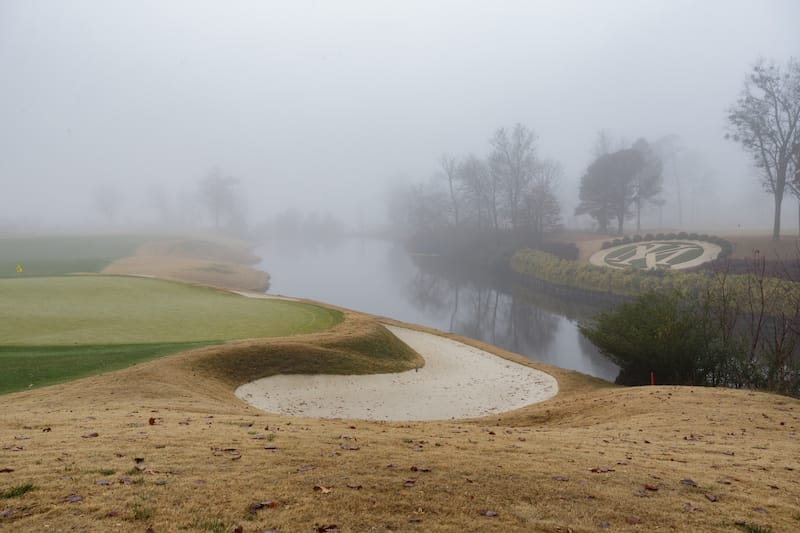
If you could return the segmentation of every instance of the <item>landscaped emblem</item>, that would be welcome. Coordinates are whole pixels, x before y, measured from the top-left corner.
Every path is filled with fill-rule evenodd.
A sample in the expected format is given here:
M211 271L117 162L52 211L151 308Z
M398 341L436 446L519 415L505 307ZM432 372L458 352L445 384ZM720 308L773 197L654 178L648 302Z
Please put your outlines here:
M678 269L696 266L717 257L721 249L718 245L702 241L649 241L626 244L600 251L590 258L593 264L615 268L631 268L647 270L656 269Z

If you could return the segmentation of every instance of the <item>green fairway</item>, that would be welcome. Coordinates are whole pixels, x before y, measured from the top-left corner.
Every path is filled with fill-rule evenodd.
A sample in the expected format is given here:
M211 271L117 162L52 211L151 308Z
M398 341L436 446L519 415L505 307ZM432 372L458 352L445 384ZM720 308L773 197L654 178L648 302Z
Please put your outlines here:
M152 279L103 276L70 276L11 279L0 279L0 366L3 376L0 380L0 392L24 389L30 384L39 386L127 366L133 363L201 345L217 343L232 339L281 336L313 332L329 328L342 320L341 312L309 304L280 300L248 298L208 288Z
M0 346L0 364L2 368L0 375L0 394L22 390L31 385L38 387L55 384L104 372L116 370L165 355L213 344L209 341L198 343L180 343L117 345L18 346Z
M114 260L126 256L133 255L136 250L147 238L139 236L48 236L46 237L26 237L0 238L0 278L9 278L35 276L51 276L77 272L98 272ZM22 272L17 272L17 265L22 265Z
M124 344L211 341L244 338L277 336L312 332L328 328L342 319L340 313L317 306L281 300L252 299L212 289L153 279L104 276L73 276L67 277L9 279L0 280L0 345L108 344Z

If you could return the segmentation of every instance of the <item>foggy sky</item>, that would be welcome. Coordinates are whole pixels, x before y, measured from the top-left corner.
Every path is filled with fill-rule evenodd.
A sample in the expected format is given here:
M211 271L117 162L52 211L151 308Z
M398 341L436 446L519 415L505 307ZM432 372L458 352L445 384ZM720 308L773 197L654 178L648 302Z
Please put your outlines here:
M578 180L591 160L597 130L604 128L629 141L678 133L684 146L700 152L714 170L715 190L696 200L696 223L770 227L772 203L756 181L748 158L737 145L724 139L726 108L736 101L745 75L760 55L784 65L790 55L800 56L800 3L795 0L707 1L375 1L69 1L5 0L0 3L0 223L65 222L79 224L98 222L91 195L100 186L115 186L125 193L125 218L132 221L147 216L153 187L160 186L170 201L193 190L214 165L239 178L252 222L289 206L335 212L352 223L379 221L392 182L425 181L434 174L440 154L489 153L488 139L496 128L522 122L539 135L539 155L559 160L566 170L560 193L565 216L575 210ZM796 227L797 203L786 199L784 221ZM712 205L720 206L713 221L699 215Z

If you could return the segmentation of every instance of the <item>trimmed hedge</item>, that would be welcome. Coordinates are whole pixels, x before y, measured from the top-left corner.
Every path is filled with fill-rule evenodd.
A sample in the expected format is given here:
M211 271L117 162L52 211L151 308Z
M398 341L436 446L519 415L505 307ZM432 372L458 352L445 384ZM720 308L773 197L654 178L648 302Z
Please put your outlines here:
M510 266L516 272L550 284L575 288L588 291L626 296L635 296L649 292L674 290L689 295L701 294L724 281L727 290L732 295L743 294L753 286L754 278L752 274L742 274L722 276L710 270L686 272L659 269L646 271L632 268L616 269L593 265L587 262L571 261L562 260L541 251L527 249L518 251L511 257ZM783 300L783 302L776 302L777 308L792 309L792 303L800 300L800 283L774 278L763 278L765 291L774 299Z

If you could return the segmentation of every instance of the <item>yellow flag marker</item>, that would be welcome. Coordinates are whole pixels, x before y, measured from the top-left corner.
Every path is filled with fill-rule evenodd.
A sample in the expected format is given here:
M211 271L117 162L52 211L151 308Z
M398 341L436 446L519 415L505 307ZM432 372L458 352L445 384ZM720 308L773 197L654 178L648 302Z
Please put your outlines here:
M23 272L23 268L21 264L18 264L16 267L16 271L17 273L21 273Z

